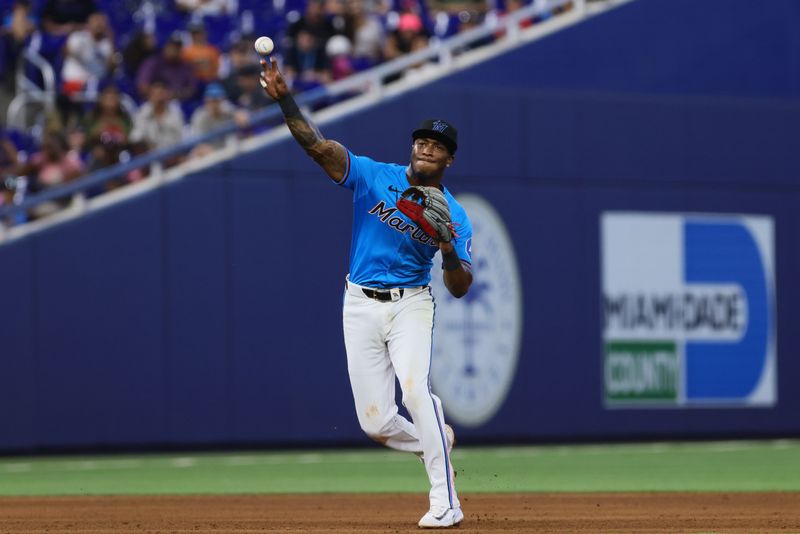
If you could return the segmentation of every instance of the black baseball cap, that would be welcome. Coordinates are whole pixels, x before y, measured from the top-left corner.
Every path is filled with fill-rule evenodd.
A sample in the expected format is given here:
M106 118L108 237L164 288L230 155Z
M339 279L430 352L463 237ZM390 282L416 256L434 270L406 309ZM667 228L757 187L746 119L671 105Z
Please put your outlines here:
M441 119L427 119L422 122L418 129L414 130L411 138L415 140L422 137L435 139L443 143L452 155L457 151L457 140L458 134L457 129L448 122Z

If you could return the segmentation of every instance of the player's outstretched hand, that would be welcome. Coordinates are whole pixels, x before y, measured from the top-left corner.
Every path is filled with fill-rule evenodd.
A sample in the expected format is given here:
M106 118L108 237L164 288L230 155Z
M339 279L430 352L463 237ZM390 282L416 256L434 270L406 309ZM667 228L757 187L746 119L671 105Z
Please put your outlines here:
M270 58L269 63L262 58L261 63L263 71L260 75L260 84L267 94L276 101L290 94L289 89L284 79L277 66L275 58Z

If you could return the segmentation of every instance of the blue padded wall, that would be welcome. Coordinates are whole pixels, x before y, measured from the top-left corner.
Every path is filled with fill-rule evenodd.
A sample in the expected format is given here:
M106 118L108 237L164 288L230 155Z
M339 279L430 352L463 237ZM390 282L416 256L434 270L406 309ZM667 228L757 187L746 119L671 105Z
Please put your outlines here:
M445 116L460 128L460 149L445 181L454 192L480 194L498 210L511 234L523 279L524 331L518 369L508 396L496 416L480 427L459 430L466 440L543 440L800 435L799 361L792 356L800 341L793 308L800 295L795 273L800 272L800 181L798 78L797 8L792 1L777 0L753 9L750 1L643 0L323 127L323 131L355 152L386 161L407 162L411 131L423 117ZM56 448L140 447L365 442L352 409L341 329L341 300L350 242L351 193L332 184L291 140L285 140L120 204L0 247L0 277L5 281L0 367L0 450ZM776 228L778 403L768 409L610 410L603 407L602 333L599 216L609 210L694 213L746 213L772 216Z

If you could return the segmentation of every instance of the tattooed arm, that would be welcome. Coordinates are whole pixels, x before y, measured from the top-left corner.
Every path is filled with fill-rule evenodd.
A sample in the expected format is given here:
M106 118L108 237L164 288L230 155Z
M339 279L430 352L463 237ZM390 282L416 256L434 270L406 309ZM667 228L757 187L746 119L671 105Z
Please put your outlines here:
M279 103L290 131L298 143L313 160L317 162L330 177L337 182L341 182L347 171L347 162L348 158L346 149L336 141L325 139L312 121L304 116L294 100L282 75L278 69L275 59L271 58L269 64L266 60L261 61L263 71L260 76L260 82L266 93Z

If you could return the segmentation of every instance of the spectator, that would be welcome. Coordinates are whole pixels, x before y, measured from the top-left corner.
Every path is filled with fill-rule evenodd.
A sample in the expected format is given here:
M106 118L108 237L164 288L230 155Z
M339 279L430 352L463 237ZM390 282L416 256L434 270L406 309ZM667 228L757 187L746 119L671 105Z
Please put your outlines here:
M331 22L337 34L344 29L344 17L346 9L346 2L343 0L322 0L324 14Z
M218 83L214 82L206 86L204 94L204 105L196 110L192 116L191 121L192 134L196 136L204 135L233 121L241 128L247 127L248 120L246 112L237 109L227 100L223 87ZM190 157L197 157L205 155L212 151L223 147L227 140L225 136L196 145L192 152Z
M235 13L237 4L235 0L176 0L176 5L177 9L186 13L191 13L197 17L227 15Z
M130 141L139 145L135 148L137 152L149 150L166 148L177 144L182 141L185 123L183 113L178 105L172 101L172 94L167 84L162 79L155 79L149 86L148 101L142 105L134 117L133 126L130 136ZM182 159L179 155L169 161L167 165L178 163Z
M528 6L524 0L506 0L506 12L509 14ZM529 18L525 18L520 21L520 28L525 28L529 27L533 25L533 20Z
M364 0L348 0L347 5L345 33L353 45L352 56L359 71L380 63L385 40L385 34L383 26L376 16L365 9Z
M82 128L86 135L86 146L90 155L90 166L93 170L98 166L93 162L100 161L117 162L119 154L128 144L132 126L132 120L127 111L121 106L120 93L116 86L109 84L100 93L97 104L87 117ZM117 156L116 160L113 156Z
M179 33L172 33L164 45L161 53L153 56L144 61L138 72L136 81L137 89L141 97L146 98L150 95L149 89L154 80L158 79L167 86L172 96L182 101L192 100L197 90L197 81L191 66L181 59L182 39Z
M141 30L134 33L122 52L124 66L127 74L131 79L135 78L140 67L146 59L157 54L158 50L156 38L154 34Z
M5 130L0 130L0 180L5 180L6 178L16 176L18 169L18 153L17 148L13 142L9 137Z
M105 14L98 12L90 14L87 21L86 29L71 33L66 42L65 49L65 57L62 72L62 93L65 98L73 102L79 97L79 93L86 91L88 87L95 87L112 72L119 60L115 53L115 49L112 32Z
M66 139L60 132L52 131L44 135L41 151L33 154L20 172L31 178L31 190L35 192L51 188L74 180L84 172L84 165L76 151L68 150ZM47 216L59 210L68 204L70 200L58 200L37 205L31 215L36 218Z
M223 87L229 100L236 102L241 97L241 92L238 82L238 70L248 65L258 65L258 59L254 52L253 48L247 41L241 41L232 45L227 55L227 60L225 63L226 74L221 81Z
M311 35L318 48L323 51L329 37L335 33L334 27L331 21L327 16L324 5L324 0L309 0L307 4L303 16L289 25L286 34L286 54L287 56L293 53L293 49L297 47L300 32L304 31Z
M326 12L324 0L308 0L304 13L297 21L291 24L287 30L287 34L290 38L294 38L300 30L306 30L323 43L327 42L327 39L335 33L333 25Z
M349 40L344 35L335 35L330 38L326 46L326 52L330 66L330 72L333 80L337 80L342 79L354 73L355 71L351 55L352 46Z
M0 80L0 111L6 109L15 92L15 74L22 51L29 43L38 23L37 18L32 14L30 0L16 0L10 12L4 17L2 29L0 29ZM0 120L4 117L5 110L1 116ZM6 123L7 119L1 122Z
M32 13L31 0L16 0L13 5L9 13L4 17L3 24L3 31L11 37L16 43L24 43L34 32L38 24L38 18Z
M458 13L459 26L458 33L464 33L480 26L486 19L486 12L474 10L463 10ZM457 54L481 47L493 43L496 37L492 35L487 36L453 50Z
M6 43L6 48L12 58L16 57L22 50L36 30L38 23L38 18L33 14L30 0L16 0L8 14L4 16L3 21L2 34L3 38Z
M191 36L191 43L183 49L182 58L184 61L192 66L195 77L204 83L208 83L217 79L219 73L220 63L220 52L218 48L208 42L205 28L202 22L196 21L189 24L189 29Z
M524 0L506 0L505 17L527 6ZM533 18L529 17L525 17L519 21L519 28L522 29L532 26L534 22ZM499 32L497 35L498 38L503 36L506 32Z
M46 33L56 36L66 36L73 32L83 30L90 15L98 11L95 0L47 0L41 13L42 26Z
M237 106L242 109L249 111L254 111L263 108L272 103L272 101L264 92L259 83L259 77L261 70L258 65L245 65L238 70L236 76L236 85L233 93L239 96L235 99L229 96L229 99Z
M458 18L459 24L458 29L458 33L464 33L477 27L483 22L483 14L476 10L461 10L458 14Z
M313 34L304 28L297 33L295 46L288 51L284 67L286 75L295 91L303 91L328 82L330 78L329 66L323 43Z
M83 124L83 128L87 135L87 141L90 146L104 136L111 136L120 144L126 144L132 127L132 119L121 103L121 93L114 84L108 84L101 91L96 105L90 112Z
M27 177L20 176L21 162L24 156L8 133L0 125L0 205L7 204L19 204L24 200L27 190ZM26 221L25 213L19 213L5 220L6 223L21 223Z
M428 43L428 37L421 19L417 14L408 12L400 16L396 30L388 35L384 53L385 60L391 60L414 51L426 48Z

